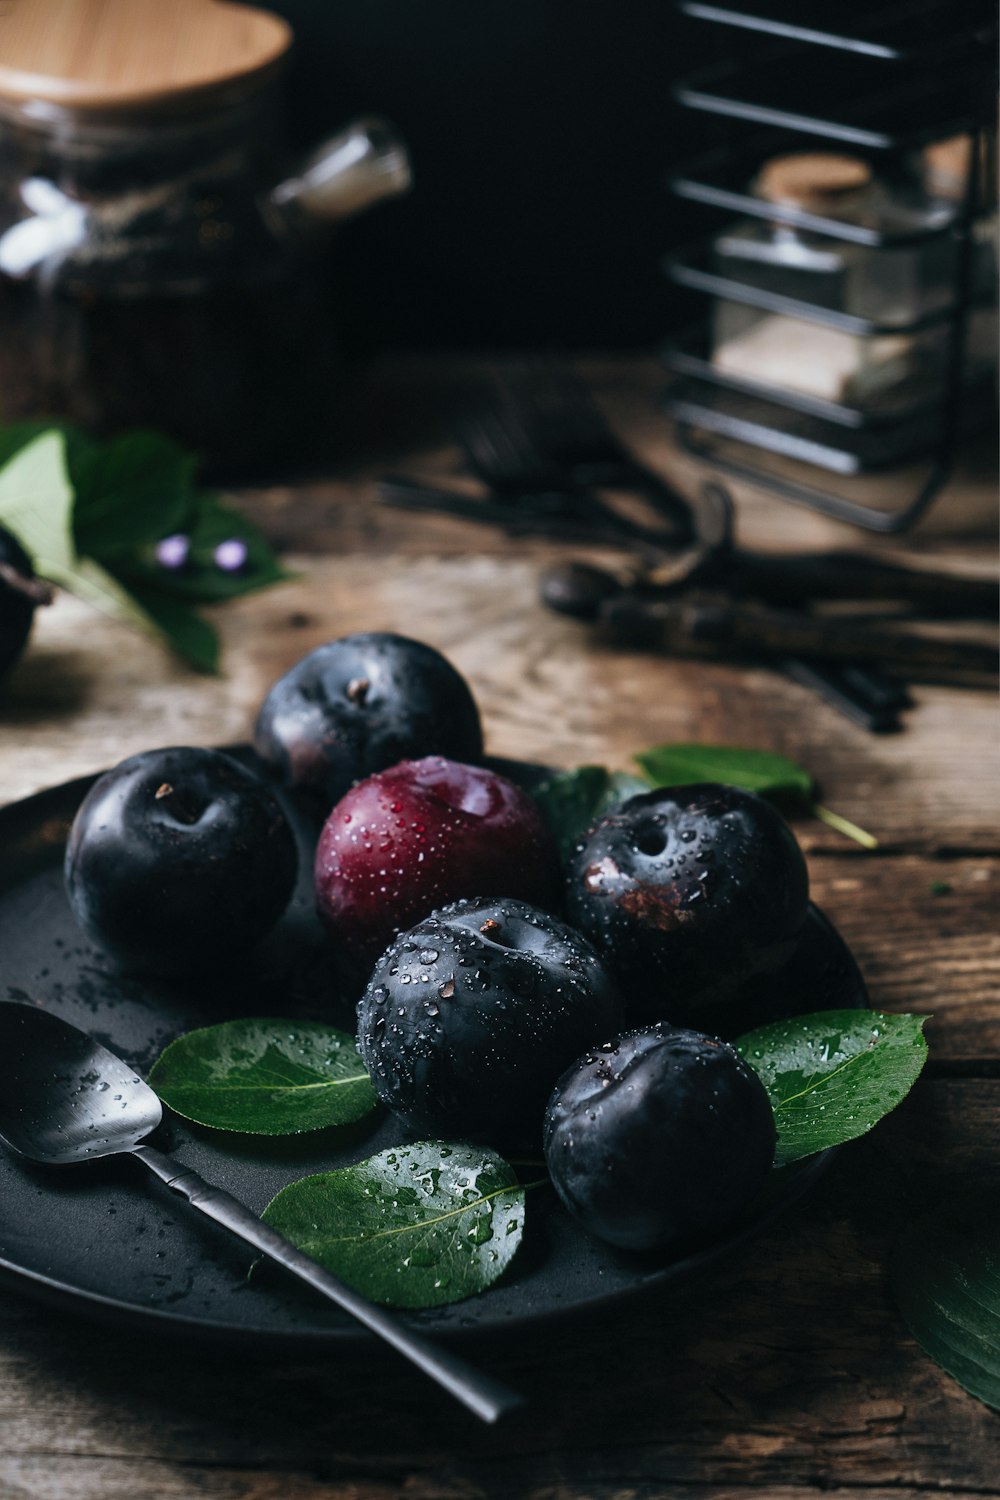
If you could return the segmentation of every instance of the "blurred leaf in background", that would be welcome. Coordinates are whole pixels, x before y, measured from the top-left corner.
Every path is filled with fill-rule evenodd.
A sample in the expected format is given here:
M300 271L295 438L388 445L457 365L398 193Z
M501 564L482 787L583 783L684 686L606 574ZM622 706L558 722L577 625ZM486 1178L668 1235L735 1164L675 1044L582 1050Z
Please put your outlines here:
M39 575L127 623L159 635L191 666L206 673L219 670L219 645L215 629L196 612L195 604L221 602L289 578L260 532L196 481L197 459L167 437L152 431L134 431L108 441L97 441L72 428L32 422L0 430L0 519L27 550Z

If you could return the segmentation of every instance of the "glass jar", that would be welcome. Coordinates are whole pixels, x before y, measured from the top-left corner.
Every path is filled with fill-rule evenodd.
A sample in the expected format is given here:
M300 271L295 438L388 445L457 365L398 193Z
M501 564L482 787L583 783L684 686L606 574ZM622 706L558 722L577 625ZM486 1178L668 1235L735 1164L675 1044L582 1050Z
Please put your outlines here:
M0 422L61 418L101 435L136 426L153 426L195 448L218 470L235 471L297 458L320 424L329 425L338 357L333 289L323 257L332 224L409 184L405 148L383 121L360 121L323 147L297 173L279 181L276 87L271 70L156 104L66 107L50 98L6 98L0 77Z

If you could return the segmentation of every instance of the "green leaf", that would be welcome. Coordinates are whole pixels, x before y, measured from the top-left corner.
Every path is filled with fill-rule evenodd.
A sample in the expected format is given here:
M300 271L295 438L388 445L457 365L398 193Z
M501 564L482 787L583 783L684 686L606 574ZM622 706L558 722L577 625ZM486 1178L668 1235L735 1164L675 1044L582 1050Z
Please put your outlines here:
M218 635L214 628L188 605L151 588L136 586L134 596L162 633L173 650L196 670L212 675L219 673L220 648Z
M659 746L639 753L634 758L652 786L676 786L706 781L735 785L762 796L788 800L868 849L878 848L878 841L865 830L814 800L815 783L810 773L791 759L772 752L718 745L678 744Z
M53 424L42 421L34 421L0 427L0 467L6 464L13 456L34 439L53 430Z
M79 550L108 563L174 532L184 531L195 514L197 498L193 483L197 461L169 439L155 432L135 431L108 443L86 445L78 454L70 454L70 471L76 493L74 529Z
M72 529L73 494L66 467L66 439L60 431L48 430L25 445L0 469L0 522L14 534L31 557L38 574L88 602L99 611L148 631L155 628L147 615L119 583L94 560L77 556Z
M162 569L148 551L135 553L116 564L116 571L134 588L152 587L192 602L221 602L285 580L292 576L282 568L263 536L244 518L209 495L200 494L196 513L189 520L186 529L191 545L189 565L173 572ZM226 572L215 565L213 554L218 543L233 538L241 539L247 547L247 563L237 572Z
M570 855L583 834L596 819L631 796L649 789L647 784L627 773L611 772L601 766L588 765L558 774L539 784L532 793L557 841L564 859Z
M170 1108L187 1119L217 1129L269 1136L298 1133L357 1121L375 1108L376 1095L356 1050L354 1038L327 1025L313 1022L252 1018L221 1023L190 1032L171 1043L153 1066L148 1081Z
M190 610L191 603L230 599L287 578L266 540L253 526L195 485L196 458L157 432L138 431L101 443L68 426L26 423L0 430L0 519L24 545L41 576L66 588L105 613L160 636L186 661L200 671L217 672L220 646L214 629ZM158 540L179 531L191 537L191 565L174 573L157 565L153 550ZM247 544L247 564L235 574L217 568L213 554L219 541L238 537Z
M306 1177L282 1189L261 1217L333 1273L375 1302L407 1308L434 1307L462 1299L489 1287L507 1267L523 1238L524 1192L509 1164L488 1149L423 1142L386 1150L354 1166Z
M763 1026L740 1038L735 1045L763 1082L773 1105L778 1136L775 1164L785 1164L863 1135L903 1100L922 1070L928 1050L922 1033L926 1017L849 1010L821 1012Z
M652 786L676 786L700 782L718 782L738 786L761 795L787 795L810 799L814 788L813 779L809 772L789 758L767 751L714 745L677 744L656 746L633 757Z
M891 1266L891 1285L896 1302L910 1331L928 1355L969 1392L994 1409L1000 1410L1000 1201L982 1185L977 1190L936 1205L904 1231L895 1248Z

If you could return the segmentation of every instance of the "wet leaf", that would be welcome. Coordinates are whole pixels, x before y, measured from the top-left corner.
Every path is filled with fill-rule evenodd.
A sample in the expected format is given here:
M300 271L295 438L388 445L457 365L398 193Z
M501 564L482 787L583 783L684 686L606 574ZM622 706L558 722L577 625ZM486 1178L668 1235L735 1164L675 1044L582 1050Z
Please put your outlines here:
M173 1111L203 1126L249 1134L286 1135L354 1122L373 1110L378 1100L357 1053L354 1038L323 1023L256 1018L224 1022L189 1032L168 1045L148 1075L150 1084Z
M568 858L589 826L606 812L635 794L649 790L649 786L638 778L622 772L611 772L597 765L586 765L553 776L533 789L532 794L557 840L563 859Z
M906 1229L897 1243L891 1263L891 1288L906 1324L924 1351L966 1390L994 1409L1000 1410L1000 1203L984 1186L975 1191L938 1204Z
M501 1158L487 1149L423 1142L383 1151L354 1166L303 1178L280 1191L261 1217L333 1273L372 1300L388 1305L412 1308L440 1306L486 1290L508 1266L521 1242L524 1218L524 1188L518 1185L513 1169Z
M634 758L651 786L676 786L701 782L717 782L741 787L761 795L783 795L811 798L814 782L809 772L792 760L768 751L713 745L677 744L654 747L637 754Z
M778 1136L775 1164L785 1164L863 1135L903 1100L922 1070L928 1052L922 1029L927 1017L849 1010L820 1012L764 1026L740 1038L735 1045L763 1082L773 1105Z

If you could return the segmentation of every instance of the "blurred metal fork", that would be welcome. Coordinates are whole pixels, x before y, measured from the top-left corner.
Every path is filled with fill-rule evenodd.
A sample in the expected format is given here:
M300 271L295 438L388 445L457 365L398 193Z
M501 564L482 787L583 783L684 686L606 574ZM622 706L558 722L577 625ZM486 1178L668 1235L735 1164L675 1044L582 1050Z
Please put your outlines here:
M672 516L666 525L648 526L626 516L595 494L590 486L569 469L542 452L532 440L524 413L507 403L476 406L456 427L456 436L470 469L495 493L521 509L538 508L552 519L597 526L624 539L660 549L675 546L690 534L690 515L685 516L688 529L682 532Z
M662 476L638 459L618 438L579 377L555 360L524 368L511 377L511 390L525 416L530 441L543 458L582 485L616 486L637 491L677 530L677 540L690 540L695 528L690 504Z

